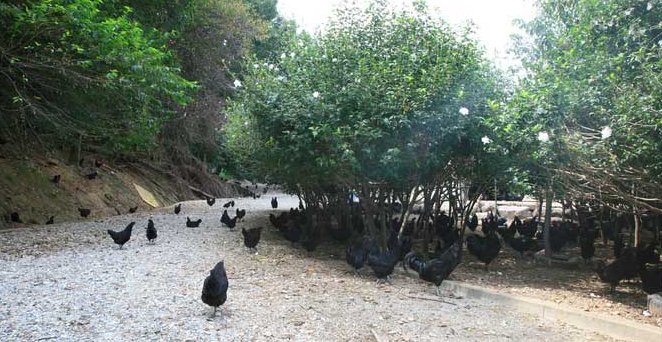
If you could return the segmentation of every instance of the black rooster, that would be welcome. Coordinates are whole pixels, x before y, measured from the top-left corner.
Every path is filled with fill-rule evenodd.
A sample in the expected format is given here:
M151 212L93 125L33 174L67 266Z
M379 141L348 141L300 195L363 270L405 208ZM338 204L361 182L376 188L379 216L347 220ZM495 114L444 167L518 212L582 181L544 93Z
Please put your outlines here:
M129 209L129 213L135 213L137 211L138 207L139 206L134 206L136 207L130 207Z
M225 208L234 207L235 203L233 199L232 201L227 202L222 206Z
M78 208L79 213L81 217L86 218L91 214L91 209L83 208Z
M248 230L244 228L242 228L242 233L244 241L244 244L247 248L252 249L256 249L256 247L260 240L261 234L263 227L260 227Z
M487 236L483 237L476 235L469 236L467 239L467 250L479 260L485 264L485 270L488 271L488 266L498 255L501 248L501 244L497 235L492 230Z
M278 208L278 204L277 197L275 197L271 199L271 205L273 209L277 209Z
M199 227L199 226L202 221L202 219L199 219L195 221L191 221L189 217L187 217L187 219L186 226L190 228L194 228Z
M133 226L135 225L135 222L132 222L128 224L124 230L118 232L111 230L107 230L108 234L110 235L114 242L114 243L119 245L119 249L122 249L123 245L130 240L131 235Z
M157 230L155 227L154 223L150 218L148 221L148 225L146 228L146 236L148 240L149 243L154 243L154 241L157 237Z
M215 198L206 198L206 202L210 207L214 205L216 200Z
M215 317L218 307L224 304L227 299L227 292L229 284L223 261L221 261L212 269L204 281L201 298L204 303L215 308L211 316L211 317Z
M425 261L415 252L408 253L404 258L403 267L406 272L408 267L414 270L419 274L419 278L427 282L435 284L436 288L436 294L440 296L440 289L439 287L443 281L447 279L461 261L461 248L462 242L458 240L444 252L435 258L427 261Z
M244 218L246 214L246 210L245 209L241 210L240 211L237 207L236 212L236 216L237 216L239 221L240 221Z
M182 203L178 204L174 207L174 213L178 215L181 211L181 204Z
M50 216L50 217L46 223L44 224L49 225L50 225L54 223L54 220L55 216Z

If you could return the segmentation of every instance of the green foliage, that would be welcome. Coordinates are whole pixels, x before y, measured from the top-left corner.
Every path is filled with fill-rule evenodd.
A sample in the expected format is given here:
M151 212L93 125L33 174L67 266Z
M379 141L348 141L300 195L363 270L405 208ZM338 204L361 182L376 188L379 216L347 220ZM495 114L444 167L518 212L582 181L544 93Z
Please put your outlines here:
M0 102L4 110L2 125L3 133L29 130L41 134L53 134L66 140L82 135L113 150L128 151L151 148L156 144L155 133L168 118L166 103L183 105L191 100L190 91L195 88L194 84L181 77L176 64L161 40L154 40L155 32L146 33L140 26L129 19L131 8L124 8L118 13L110 14L100 10L101 0L68 1L64 0L29 1L23 5L0 4L0 24L5 28L0 35Z
M254 60L228 111L230 121L224 130L228 136L227 145L239 161L257 176L285 184L291 189L320 189L326 185L357 186L370 183L384 184L388 188L409 189L420 184L436 184L443 176L471 180L473 174L490 173L496 161L501 160L501 150L484 147L480 138L489 132L481 121L489 115L488 97L500 98L501 81L482 58L481 52L468 36L468 31L456 33L444 23L428 17L423 10L411 12L393 12L383 2L374 2L369 9L345 8L339 11L323 35L317 37L299 36L280 57L277 63ZM458 111L465 106L471 114L464 116ZM475 163L477 171L470 170L469 165Z
M510 142L513 150L518 151L534 176L547 175L556 177L567 191L578 197L586 196L596 198L604 196L618 202L636 203L645 206L662 207L657 199L662 193L659 183L662 175L662 162L659 152L662 148L659 125L662 121L660 114L660 67L662 4L655 1L623 0L610 1L584 0L565 2L545 0L539 2L540 14L536 19L523 25L532 38L529 44L521 44L520 50L528 76L521 84L520 90L503 113L497 125L504 141ZM549 131L551 136L551 143L544 144L534 141L538 131ZM611 136L603 137L601 132L605 126L611 130ZM632 188L640 190L641 197L636 199L632 196Z

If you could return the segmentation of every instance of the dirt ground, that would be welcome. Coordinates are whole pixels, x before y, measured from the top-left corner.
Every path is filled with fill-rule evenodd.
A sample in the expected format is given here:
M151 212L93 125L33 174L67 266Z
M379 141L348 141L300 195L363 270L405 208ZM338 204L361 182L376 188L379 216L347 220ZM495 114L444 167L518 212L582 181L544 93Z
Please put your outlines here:
M247 218L232 231L219 225L223 200L209 208L203 201L185 202L180 216L172 214L172 208L89 221L0 232L0 340L115 341L120 340L163 341L375 341L376 334L394 341L508 341L515 340L558 341L612 341L605 337L555 322L545 321L510 312L494 303L463 298L435 297L433 287L414 278L396 274L390 285L378 285L368 269L355 276L343 259L343 245L324 244L313 254L285 242L268 224L269 198L267 194L258 200L237 199L238 207L247 209ZM229 298L216 318L209 318L211 310L200 301L202 282L214 264L221 260L225 261L230 283ZM105 229L122 229L129 221L137 221L133 238L119 251L106 234ZM256 255L252 254L243 245L239 229L264 226L265 230ZM155 245L148 245L144 236L145 219L152 216L160 233ZM201 227L196 229L184 227L185 216L204 219ZM456 278L461 279L473 273L471 263L457 273ZM280 197L281 209L296 205L295 199ZM490 273L496 277L502 266L500 261Z
M614 293L610 293L609 286L601 282L591 265L583 265L578 269L574 270L551 268L544 264L534 262L532 258L523 259L508 246L504 245L498 258L490 264L488 273L483 268L483 264L469 254L465 253L464 261L452 275L454 279L500 291L554 302L566 307L615 316L651 325L662 327L662 318L643 315L647 308L647 295L641 288L639 280L626 281L621 283ZM606 247L601 242L596 242L596 252L595 259L612 259L613 255L611 244ZM563 252L572 255L581 255L578 247L566 248Z

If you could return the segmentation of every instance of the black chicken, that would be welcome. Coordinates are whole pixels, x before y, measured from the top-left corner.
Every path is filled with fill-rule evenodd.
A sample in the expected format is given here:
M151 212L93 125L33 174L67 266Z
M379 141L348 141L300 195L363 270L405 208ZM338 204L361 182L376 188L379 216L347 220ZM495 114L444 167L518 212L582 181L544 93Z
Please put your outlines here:
M229 201L223 204L224 209L225 208L229 208L231 205L232 207L233 201Z
M647 267L644 265L642 265L639 272L640 278L641 278L642 288L646 293L651 294L662 292L662 266Z
M211 317L215 317L218 307L224 304L227 299L227 292L229 284L223 261L221 261L210 271L210 275L206 277L204 281L201 298L204 303L215 308L211 316Z
M61 179L61 175L57 174L56 176L55 174L51 180L51 182L55 184L59 184L59 183Z
M216 200L215 198L206 198L206 202L210 207L214 205Z
M373 271L377 277L379 281L388 281L388 277L393 273L396 263L397 265L399 252L396 247L396 250L391 250L381 251L377 248L370 248L368 252L366 263Z
M473 232L477 229L479 222L478 218L476 214L475 214L471 217L470 221L467 222L467 227Z
M516 232L517 232L517 227L516 223L518 219L517 218L508 226L499 226L497 229L498 234L505 240L509 239L514 237Z
M302 242L302 245L306 251L310 252L314 252L317 246L320 244L321 240L320 234L320 230L318 227L314 226L310 227Z
M148 240L149 243L154 243L154 241L157 237L157 230L155 227L154 223L150 218L148 221L148 225L146 228L146 236Z
M244 244L247 248L252 249L256 249L256 247L260 240L261 234L263 227L260 227L248 230L244 228L242 228L242 233L244 241Z
M227 210L224 210L224 211L221 218L220 222L223 224L225 224L230 221L230 218L227 212Z
M596 233L595 229L584 229L581 233L579 238L581 255L585 262L587 262L592 259L595 253L595 248L594 244Z
M534 217L526 221L521 225L516 227L517 230L520 235L526 236L533 239L536 234L537 230L537 217Z
M347 241L351 236L351 231L346 227L340 227L336 228L329 228L328 231L331 238L336 241L343 242Z
M301 227L298 222L295 221L297 220L291 220L283 232L283 236L286 237L284 238L294 244L300 241L302 233L302 231Z
M21 220L18 212L13 212L10 214L10 218L11 222L18 223L22 223L22 220Z
M46 223L44 224L49 225L50 225L54 223L54 220L55 216L50 216L50 217Z
M636 257L636 249L632 248L626 248L623 252L620 258L617 259L613 262L607 265L601 260L596 263L596 271L601 281L610 285L611 292L614 292L616 287L621 280L635 278L641 268Z
M174 208L174 213L178 215L181 211L181 205L183 204L179 203L181 204L177 204Z
M94 172L85 175L86 178L90 180L93 180L97 178L98 174L98 172L96 171L92 171Z
M498 255L501 248L501 244L497 235L492 230L487 236L481 237L477 235L472 235L467 238L467 250L479 260L485 264L485 270L488 271L488 266Z
M524 253L528 252L532 252L537 250L538 243L533 239L529 237L525 236L520 236L516 237L506 238L505 241L511 248L519 253L521 257L524 257Z
M223 222L230 230L234 229L236 225L238 218L238 216L233 217L235 218L230 219L225 222Z
M189 217L187 217L186 227L190 228L194 228L199 227L199 226L202 221L202 219L199 219L195 221L191 221Z
M139 206L134 206L136 207L130 207L129 209L129 213L135 213L137 211L138 207Z
M114 242L114 243L119 245L119 249L122 249L123 245L130 240L131 235L133 226L135 225L135 222L132 222L128 224L124 230L118 232L111 230L107 230L108 234L110 235Z
M414 270L419 274L419 278L427 282L434 283L436 287L436 294L440 296L440 291L439 287L443 281L447 279L461 261L461 248L462 242L458 240L444 252L440 255L433 259L425 261L417 254L415 252L411 252L406 255L403 263L403 267L406 272L408 267Z
M273 209L277 209L278 208L278 204L277 197L273 197L271 200L271 205Z
M240 211L237 207L236 211L236 215L239 221L241 221L246 214L246 210L245 209L241 210Z
M83 208L78 208L79 213L81 217L86 218L91 214L91 209Z
M366 239L362 240L357 240L346 249L346 260L348 264L354 268L357 273L363 266L367 257L368 248L366 248L367 240Z

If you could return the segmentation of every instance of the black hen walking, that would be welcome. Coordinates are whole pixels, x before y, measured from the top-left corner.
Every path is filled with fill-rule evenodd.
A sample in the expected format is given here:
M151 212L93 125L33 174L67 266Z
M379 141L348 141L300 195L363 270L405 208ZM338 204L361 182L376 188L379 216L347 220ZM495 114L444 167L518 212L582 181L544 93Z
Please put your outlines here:
M246 210L239 210L237 207L236 211L236 215L239 221L241 221L246 214Z
M199 227L199 226L202 221L202 219L199 219L195 221L191 221L189 217L187 217L187 219L186 226L190 228L194 228Z
M154 223L150 218L148 221L148 225L146 228L146 236L148 240L149 243L154 243L154 241L157 237L157 231L155 227Z
M122 249L123 245L130 240L131 235L133 226L135 225L135 222L132 222L128 224L124 230L118 232L111 230L107 230L108 234L110 235L114 242L114 243L119 245L119 249Z
M278 208L278 204L277 197L273 197L271 200L271 205L273 209L277 209Z
M446 280L459 264L461 260L461 248L462 242L458 239L456 242L440 255L433 259L426 261L423 260L421 256L412 251L405 256L403 267L406 272L408 267L414 270L419 274L419 278L427 282L435 284L436 288L436 294L440 296L440 291L439 287L445 279Z
M221 261L211 270L209 275L204 281L201 298L204 303L215 308L211 316L214 317L219 306L223 305L227 299L227 292L229 284L223 261Z
M181 203L177 205L174 208L174 213L178 215L181 211Z
M247 248L252 249L256 249L256 247L260 240L261 234L263 227L260 227L256 228L247 230L244 228L242 228L242 233L244 240L244 244Z

